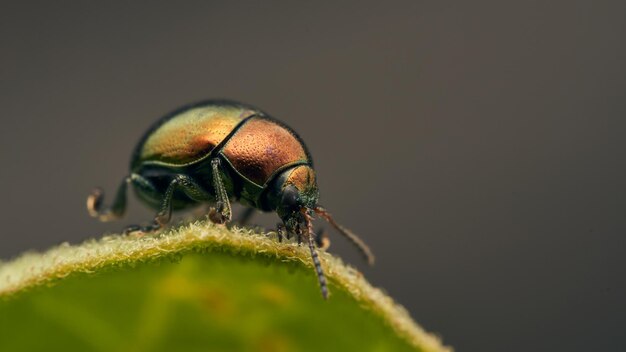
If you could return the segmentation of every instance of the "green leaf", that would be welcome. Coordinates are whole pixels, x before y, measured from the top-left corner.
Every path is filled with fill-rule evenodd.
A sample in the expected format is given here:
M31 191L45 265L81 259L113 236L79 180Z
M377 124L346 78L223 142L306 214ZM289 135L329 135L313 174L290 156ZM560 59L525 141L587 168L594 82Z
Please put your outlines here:
M154 236L111 236L74 246L65 244L42 253L27 253L11 262L0 264L0 351L62 350L93 351L422 351L448 351L436 337L423 331L402 308L380 290L372 287L359 272L327 253L319 253L330 284L331 297L326 301L321 297L307 248L291 243L281 243L250 230L217 226L200 221Z

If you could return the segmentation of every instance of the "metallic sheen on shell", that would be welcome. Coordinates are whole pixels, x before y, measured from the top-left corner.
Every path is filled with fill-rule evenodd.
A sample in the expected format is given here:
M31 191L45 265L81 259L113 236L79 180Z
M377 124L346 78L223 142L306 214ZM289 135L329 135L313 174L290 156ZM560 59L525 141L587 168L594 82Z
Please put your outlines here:
M240 174L256 184L262 186L279 170L289 165L309 162L307 154L302 144L294 134L283 126L274 121L258 117L253 117L244 124L226 143L222 151L223 154Z
M191 165L205 159L212 151L215 156L220 154L231 164L235 171L257 187L264 187L274 175L292 166L313 164L304 146L293 130L270 118L262 112L246 106L233 104L195 106L176 113L157 123L148 133L137 148L132 165L137 168L147 164L174 166ZM304 173L315 182L312 168L298 169L294 176L294 185L304 185ZM221 150L213 150L219 146Z
M166 121L152 132L140 147L137 163L152 161L175 165L182 165L191 163L202 158L212 151L241 121L255 112L244 107L234 106L204 106L190 109L179 114Z

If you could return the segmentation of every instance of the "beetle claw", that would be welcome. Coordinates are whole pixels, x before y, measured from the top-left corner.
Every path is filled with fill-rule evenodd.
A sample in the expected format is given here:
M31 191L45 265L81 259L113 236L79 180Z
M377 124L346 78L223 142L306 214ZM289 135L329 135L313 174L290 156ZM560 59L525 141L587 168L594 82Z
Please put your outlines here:
M228 219L222 213L218 212L215 208L211 208L208 215L210 221L216 224L222 224L226 223Z

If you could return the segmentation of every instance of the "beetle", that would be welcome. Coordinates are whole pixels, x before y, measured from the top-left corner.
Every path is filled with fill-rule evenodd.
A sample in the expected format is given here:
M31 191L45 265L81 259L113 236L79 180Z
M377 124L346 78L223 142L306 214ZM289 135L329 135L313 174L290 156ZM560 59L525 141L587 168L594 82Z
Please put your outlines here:
M358 248L371 265L375 260L369 247L353 233L335 222L331 215L318 204L319 194L312 158L304 143L294 130L253 106L229 100L207 100L180 108L166 115L151 126L138 143L132 155L129 175L123 179L111 206L103 207L104 193L100 188L94 189L87 199L87 208L90 215L102 221L115 220L123 216L126 208L127 189L130 184L139 200L158 212L151 223L143 226L132 225L123 230L126 234L134 232L146 233L158 231L170 221L172 212L206 203L213 205L208 214L211 221L220 224L230 222L232 217L230 199L237 201L252 210L277 213L283 223L278 226L278 239L282 240L284 230L288 238L296 234L299 243L304 239L308 244L323 298L328 298L327 282L318 257L316 243L321 243L313 231L312 220L315 214L327 221Z

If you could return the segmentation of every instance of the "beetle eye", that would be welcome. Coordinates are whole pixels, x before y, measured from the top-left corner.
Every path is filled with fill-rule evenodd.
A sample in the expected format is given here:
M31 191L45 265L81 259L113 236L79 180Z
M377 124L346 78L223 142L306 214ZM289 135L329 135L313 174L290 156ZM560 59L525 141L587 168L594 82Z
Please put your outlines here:
M298 190L294 187L292 186L288 186L283 190L282 201L283 206L287 208L293 208L299 206L300 200L299 194Z

